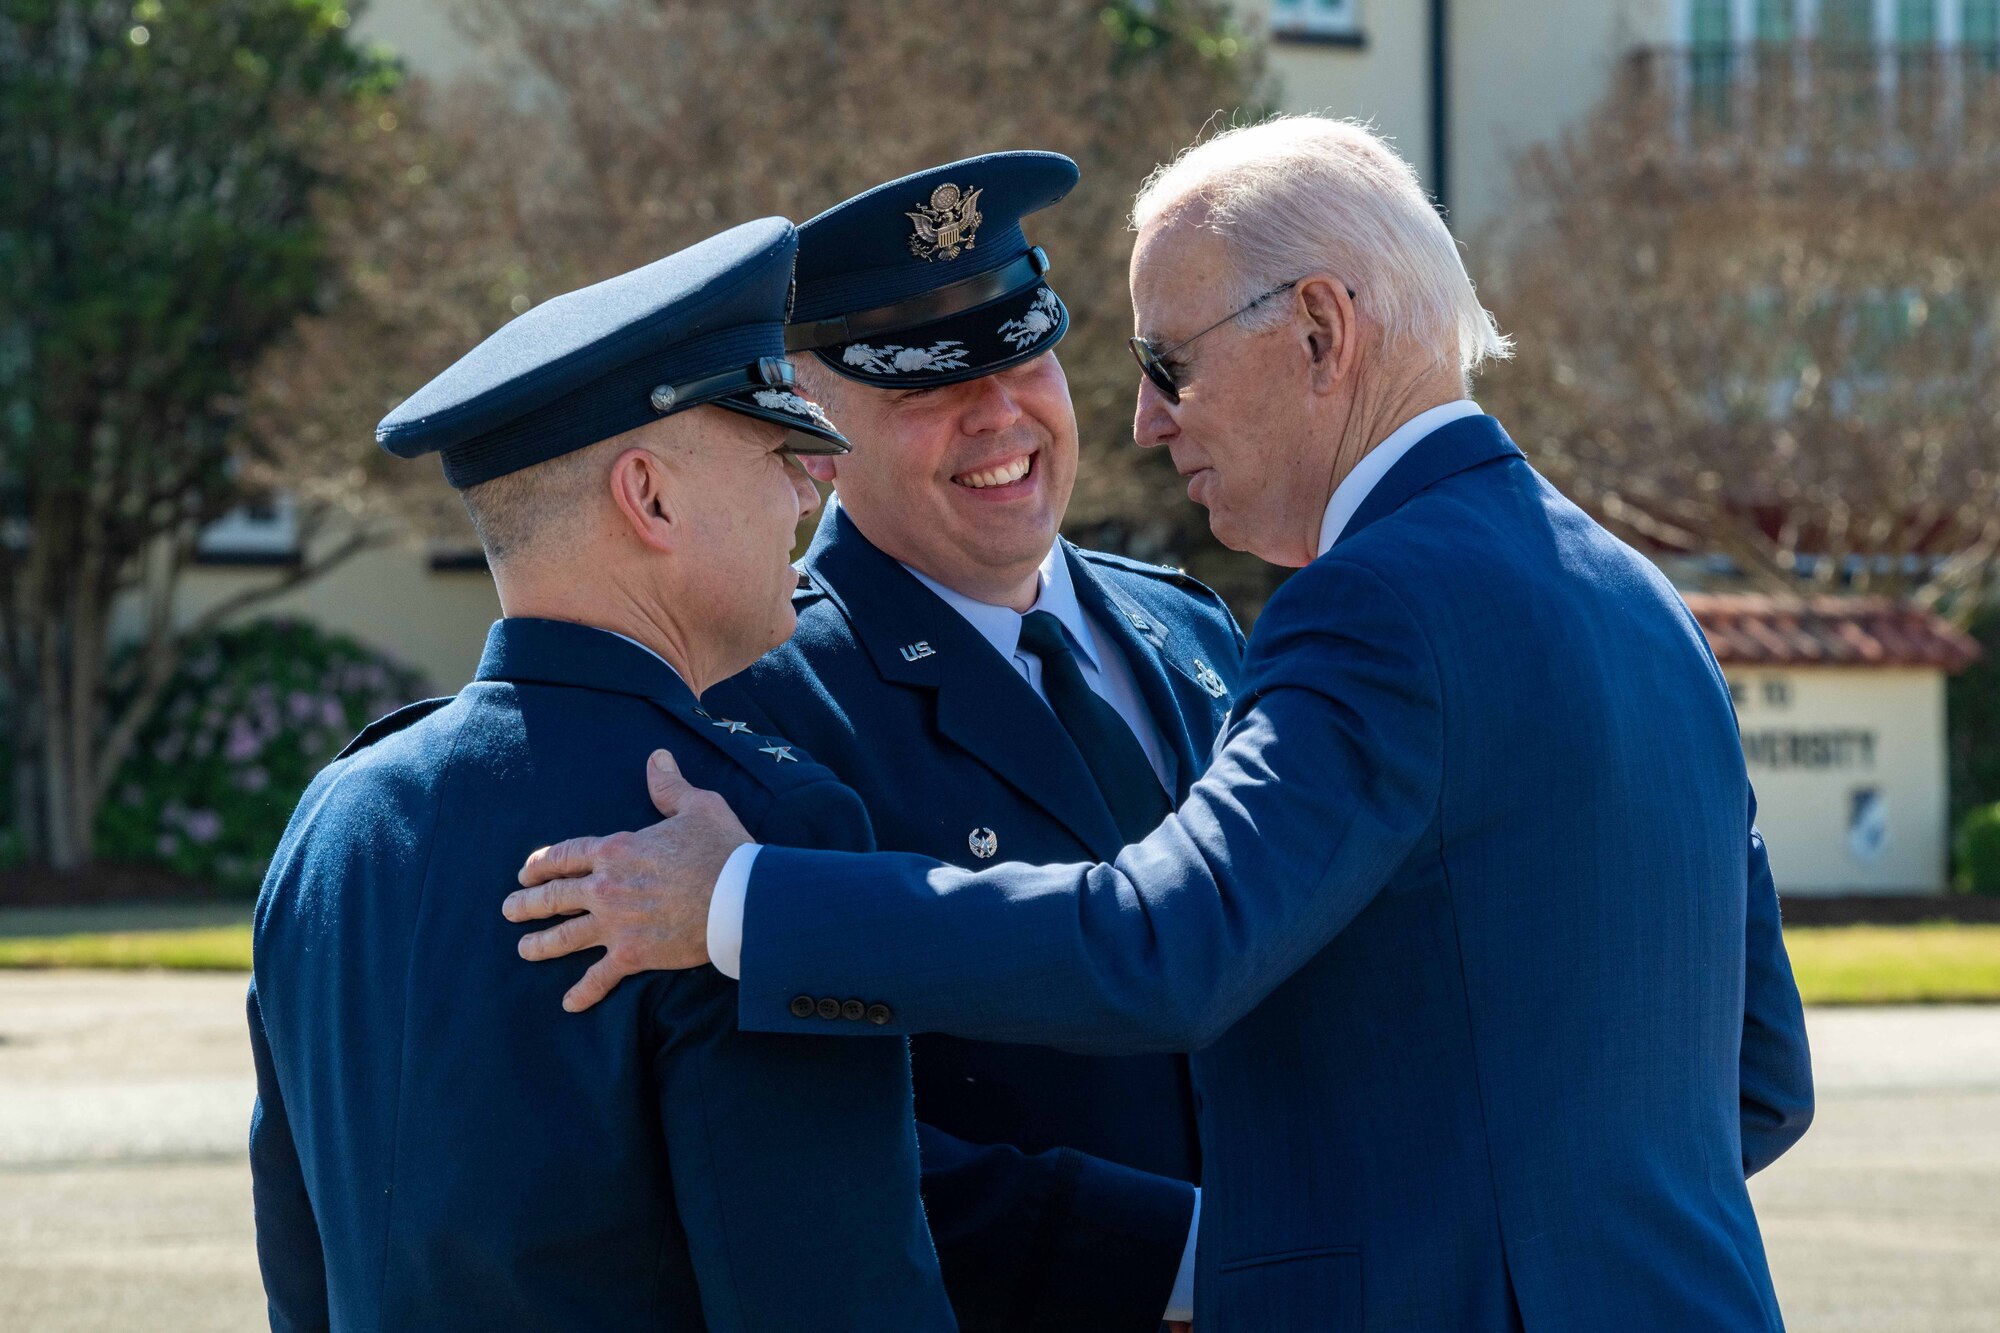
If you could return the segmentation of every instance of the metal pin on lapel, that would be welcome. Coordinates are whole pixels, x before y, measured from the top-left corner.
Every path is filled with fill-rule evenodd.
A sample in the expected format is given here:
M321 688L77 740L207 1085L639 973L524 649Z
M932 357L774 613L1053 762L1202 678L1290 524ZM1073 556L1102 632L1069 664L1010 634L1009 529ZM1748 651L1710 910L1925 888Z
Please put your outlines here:
M979 827L972 830L968 836L968 846L973 855L981 859L989 859L997 853L997 834L989 828Z
M901 655L906 662L913 662L936 654L936 650L926 641L920 641L904 646L900 649Z
M1226 692L1226 685L1215 671L1200 659L1196 658L1192 663L1196 680L1211 696L1221 698Z

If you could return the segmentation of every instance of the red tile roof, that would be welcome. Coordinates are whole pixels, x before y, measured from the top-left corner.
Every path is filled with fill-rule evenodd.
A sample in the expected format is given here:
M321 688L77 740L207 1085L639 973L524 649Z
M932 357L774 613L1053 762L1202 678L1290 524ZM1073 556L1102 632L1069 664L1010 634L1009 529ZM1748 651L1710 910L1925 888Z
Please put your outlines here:
M1714 653L1723 665L1933 667L1952 672L1963 670L1983 655L1979 643L1935 614L1888 598L1827 596L1791 598L1746 594L1689 594L1685 600L1703 628Z

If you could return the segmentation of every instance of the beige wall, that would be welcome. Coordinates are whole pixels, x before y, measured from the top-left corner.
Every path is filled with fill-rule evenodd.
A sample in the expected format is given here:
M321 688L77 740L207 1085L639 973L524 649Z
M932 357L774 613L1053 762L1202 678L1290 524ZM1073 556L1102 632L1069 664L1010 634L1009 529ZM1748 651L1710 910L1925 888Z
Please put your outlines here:
M433 572L423 551L412 547L393 547L360 554L331 572L247 613L254 618L290 617L308 620L326 629L350 635L420 670L439 692L454 692L472 678L490 625L501 613L491 578L484 570ZM192 617L238 590L271 581L271 570L220 566L201 566L187 572L181 604L182 616Z
M1780 893L1938 893L1945 887L1947 831L1944 678L1936 669L1815 668L1790 670L1732 670L1727 673L1737 702L1749 773L1759 801L1759 821ZM1858 793L1879 793L1882 836L1878 846L1852 828Z

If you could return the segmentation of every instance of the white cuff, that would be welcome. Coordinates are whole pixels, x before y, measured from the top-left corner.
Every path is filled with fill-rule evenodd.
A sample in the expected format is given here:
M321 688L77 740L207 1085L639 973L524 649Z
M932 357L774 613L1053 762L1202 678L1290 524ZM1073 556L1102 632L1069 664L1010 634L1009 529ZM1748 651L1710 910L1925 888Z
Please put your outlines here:
M1194 1204L1187 1241L1163 1319L1167 1321L1187 1322L1193 1319L1193 1300L1196 1247L1201 1208L1201 1188L1196 1186Z
M715 883L706 923L706 942L711 964L726 977L740 981L743 927L747 888L756 857L762 849L760 844L746 843L735 850L727 860Z

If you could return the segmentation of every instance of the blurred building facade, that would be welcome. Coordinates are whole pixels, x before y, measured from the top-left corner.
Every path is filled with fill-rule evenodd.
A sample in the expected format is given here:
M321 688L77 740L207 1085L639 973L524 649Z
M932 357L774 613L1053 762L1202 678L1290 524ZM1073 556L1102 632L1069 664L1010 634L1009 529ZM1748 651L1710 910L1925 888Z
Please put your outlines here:
M1899 115L1914 103L1944 115L1966 82L2000 71L2000 0L1546 0L1241 0L1238 20L1266 38L1282 108L1364 118L1394 140L1436 194L1478 268L1478 238L1508 207L1517 155L1574 127L1620 78L1644 78L1669 92L1663 133L1692 139L1704 126L1755 113L1772 99L1811 99L1818 69L1866 70L1880 115ZM1744 657L1742 624L1783 621L1787 613L1699 595L1694 600L1731 677L1781 889L1793 892L1940 892L1945 885L1946 801L1942 680L1957 658L1826 661L1796 643L1794 656ZM255 612L302 617L369 642L420 669L443 691L469 680L498 600L476 552L412 545L367 553ZM282 502L261 513L237 515L213 532L186 584L192 614L300 555ZM395 48L415 72L444 82L490 58L442 0L374 0L358 24L362 35ZM1815 625L1840 621L1833 608L1822 607ZM1925 634L1950 634L1940 623L1926 621Z

